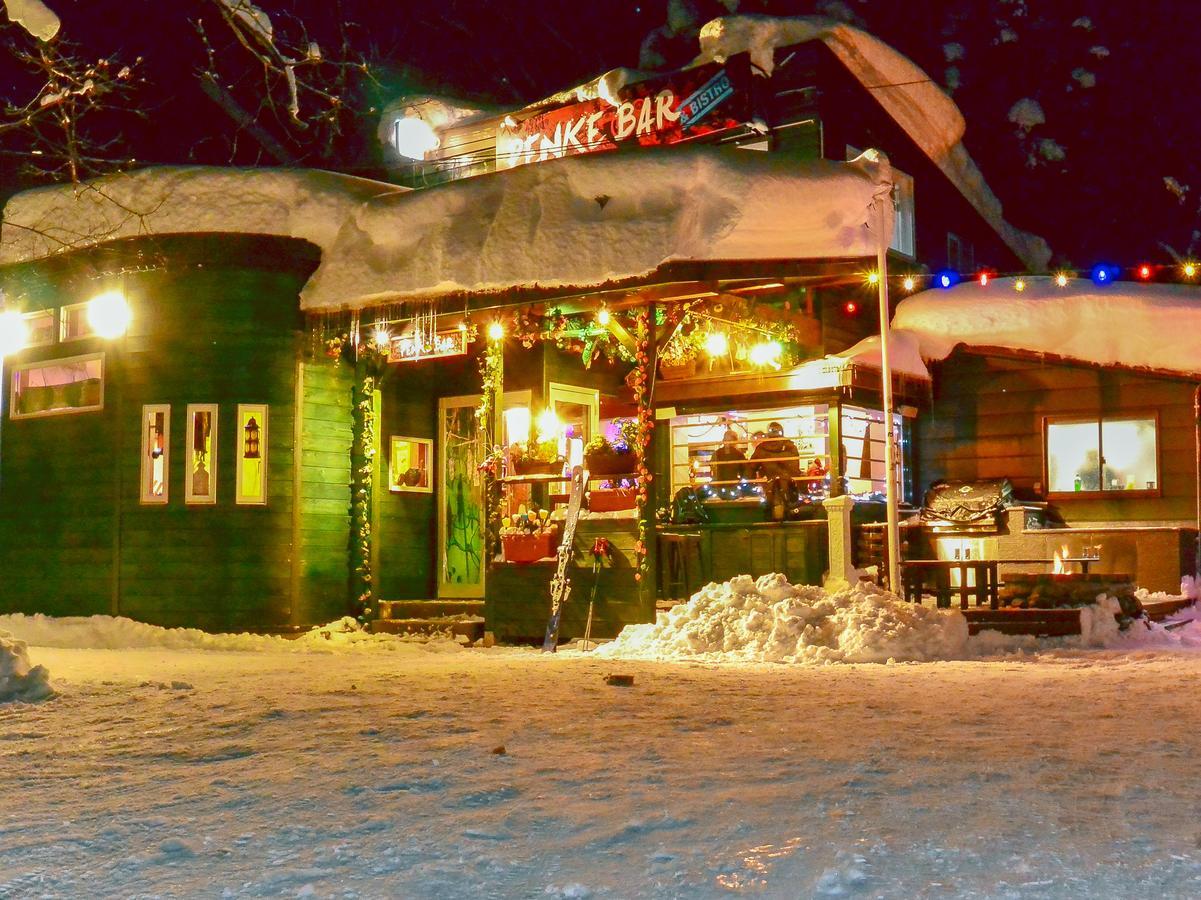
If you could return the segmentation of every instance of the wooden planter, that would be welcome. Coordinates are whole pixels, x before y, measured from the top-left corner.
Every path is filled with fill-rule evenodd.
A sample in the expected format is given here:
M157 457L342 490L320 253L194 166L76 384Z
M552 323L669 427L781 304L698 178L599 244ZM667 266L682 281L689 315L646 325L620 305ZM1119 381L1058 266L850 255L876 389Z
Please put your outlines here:
M531 563L554 555L556 548L556 542L557 532L548 531L531 534L513 534L501 536L502 545L505 561L512 563Z
M685 362L677 364L669 364L661 359L659 362L659 373L661 377L667 380L671 380L689 378L695 376L697 371L697 362L694 358Z
M637 508L637 493L635 489L629 488L613 488L607 489L595 488L590 491L589 498L589 509L594 512L604 512L629 510Z
M549 462L525 459L514 459L512 463L514 473L519 476L532 475L552 475L561 473L563 466L563 460L557 460Z
M636 470L636 458L633 451L623 453L604 453L585 457L586 465L590 475L594 477L631 474Z

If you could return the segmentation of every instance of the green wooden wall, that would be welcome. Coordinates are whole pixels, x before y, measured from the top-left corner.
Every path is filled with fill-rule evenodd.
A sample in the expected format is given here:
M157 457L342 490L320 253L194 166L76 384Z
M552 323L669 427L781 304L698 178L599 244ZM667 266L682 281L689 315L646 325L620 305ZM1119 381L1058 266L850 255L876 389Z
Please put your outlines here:
M0 460L0 609L73 614L116 613L152 623L222 629L278 627L291 622L295 395L299 333L298 291L316 262L315 249L299 241L225 236L158 239L148 253L145 240L72 255L37 266L11 267L0 274L7 291L32 308L85 301L101 290L123 290L134 316L126 337L112 341L95 338L25 351L11 360L12 364L99 351L106 354L105 405L100 411L17 421L4 416ZM184 505L186 406L190 403L218 403L217 504L210 506ZM268 403L267 506L234 505L237 403ZM171 404L169 502L164 506L142 505L139 498L142 405Z

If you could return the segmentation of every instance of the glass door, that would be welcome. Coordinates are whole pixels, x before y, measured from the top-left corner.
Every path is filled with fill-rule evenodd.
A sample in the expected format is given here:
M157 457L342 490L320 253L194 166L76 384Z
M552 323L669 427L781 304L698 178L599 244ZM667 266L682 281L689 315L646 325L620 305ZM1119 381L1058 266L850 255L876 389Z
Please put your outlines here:
M446 598L478 598L484 595L485 536L484 487L479 465L483 462L486 445L476 415L480 395L440 398L439 403L438 466L437 490L438 502L438 596Z

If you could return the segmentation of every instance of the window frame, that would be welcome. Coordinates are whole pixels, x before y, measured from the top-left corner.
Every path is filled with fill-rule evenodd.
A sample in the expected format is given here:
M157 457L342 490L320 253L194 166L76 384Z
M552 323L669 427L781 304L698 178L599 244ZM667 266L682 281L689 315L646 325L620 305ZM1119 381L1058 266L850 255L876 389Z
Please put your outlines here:
M171 408L170 404L145 404L141 406L140 429L139 504L145 506L165 506L169 504L170 488ZM149 416L162 413L164 418L163 427L163 492L161 498L152 494L148 490L151 468L151 458L147 438L147 420Z
M62 344L72 343L98 337L95 330L87 320L89 301L79 303L65 304L58 308L58 341ZM66 336L70 312L77 309L82 310L85 323L88 327L88 331L83 334L71 337Z
M264 507L268 505L269 413L269 405L261 403L239 403L237 407L234 432L235 462L235 506L259 506ZM261 498L248 498L243 494L244 482L244 458L242 454L242 435L244 414L253 413L257 416L260 430L259 443L259 454L262 470L262 491Z
M186 425L184 446L186 454L185 483L185 505L192 506L213 505L217 504L219 443L220 434L219 425L219 406L215 403L187 404L185 421ZM210 483L210 490L208 496L199 496L194 493L193 484L192 454L195 448L191 445L195 427L195 415L206 412L211 414L210 450L208 464Z
M60 338L58 310L53 308L37 310L22 313L22 318L27 324L38 317L50 317L51 325L49 331L49 339L37 342L30 340L23 349L54 346ZM32 328L29 333L32 335Z
M1158 409L1104 414L1086 415L1044 415L1042 422L1042 473L1043 495L1049 499L1062 500L1092 500L1118 498L1131 499L1159 498L1163 496L1163 459L1161 422ZM1106 421L1114 422L1148 420L1154 422L1155 444L1156 487L1152 489L1073 491L1052 491L1049 482L1049 427L1054 424L1076 424L1085 423L1096 424L1097 428L1099 466L1104 467L1103 425Z
M106 354L102 351L67 357L51 358L15 365L5 373L8 378L8 415L10 420L33 419L101 411L105 408ZM17 378L20 373L26 370L77 362L87 362L96 359L100 360L100 398L98 404L80 407L72 407L25 413L17 413Z

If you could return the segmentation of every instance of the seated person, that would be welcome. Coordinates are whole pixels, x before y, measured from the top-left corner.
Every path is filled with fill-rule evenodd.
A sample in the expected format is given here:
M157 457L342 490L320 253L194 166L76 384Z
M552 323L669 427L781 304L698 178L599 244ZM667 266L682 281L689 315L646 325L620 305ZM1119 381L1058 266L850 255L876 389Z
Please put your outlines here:
M746 457L740 445L737 434L731 429L727 429L723 435L722 444L713 454L710 461L710 467L713 481L735 483L745 476L746 470Z
M828 470L825 465L821 457L817 456L811 460L805 472L805 476L818 477L823 477L828 474Z
M767 435L756 447L751 458L751 465L756 476L770 480L778 478L790 478L801 475L797 449L794 443L784 437L782 425L773 421L769 426Z

